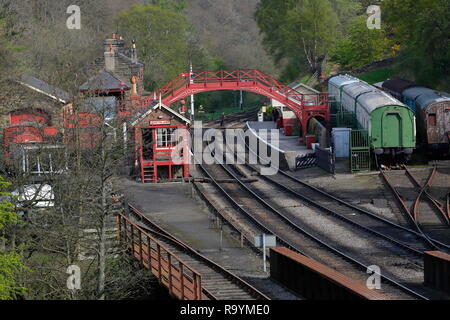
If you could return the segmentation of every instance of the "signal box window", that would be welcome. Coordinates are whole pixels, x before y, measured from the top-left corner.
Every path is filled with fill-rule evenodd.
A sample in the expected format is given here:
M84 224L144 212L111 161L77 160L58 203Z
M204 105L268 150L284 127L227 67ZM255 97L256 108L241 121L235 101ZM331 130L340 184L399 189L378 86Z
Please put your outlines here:
M177 128L158 128L157 131L157 147L172 147L176 146L177 142L177 138L175 136L175 132Z

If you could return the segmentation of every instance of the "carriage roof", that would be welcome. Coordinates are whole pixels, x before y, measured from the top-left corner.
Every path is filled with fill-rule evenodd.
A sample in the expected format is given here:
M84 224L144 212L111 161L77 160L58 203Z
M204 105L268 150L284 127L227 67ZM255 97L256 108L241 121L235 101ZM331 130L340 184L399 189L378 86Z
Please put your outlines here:
M361 95L358 99L358 103L369 113L371 113L377 109L384 107L391 106L395 106L410 109L406 105L397 100L386 93L378 90L377 90Z

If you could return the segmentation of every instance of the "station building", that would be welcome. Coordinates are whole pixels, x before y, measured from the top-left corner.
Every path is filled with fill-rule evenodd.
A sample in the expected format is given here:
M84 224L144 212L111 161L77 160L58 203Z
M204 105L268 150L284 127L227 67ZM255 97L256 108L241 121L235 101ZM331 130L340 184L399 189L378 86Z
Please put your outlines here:
M71 97L68 93L43 81L26 74L22 74L15 78L8 79L3 82L3 89L2 106L0 116L1 135L4 160L9 161L16 167L23 171L38 175L59 170L55 165L56 153L64 148L63 142L64 130L64 108L70 105Z
M189 177L189 150L185 144L180 148L181 142L188 138L186 129L190 126L190 120L155 99L150 103L149 95L144 90L144 65L138 61L136 45L133 41L131 48L126 47L124 39L114 33L112 38L105 40L103 47L104 54L103 61L96 64L91 77L79 87L78 92L72 97L66 92L31 76L23 75L18 79L12 79L7 81L11 89L7 95L9 99L3 99L4 106L0 115L0 120L4 157L26 172L40 174L54 169L51 162L52 150L59 150L76 146L88 151L97 146L100 138L98 129L105 125L112 128L120 128L123 135L119 134L127 145L130 173L143 183Z

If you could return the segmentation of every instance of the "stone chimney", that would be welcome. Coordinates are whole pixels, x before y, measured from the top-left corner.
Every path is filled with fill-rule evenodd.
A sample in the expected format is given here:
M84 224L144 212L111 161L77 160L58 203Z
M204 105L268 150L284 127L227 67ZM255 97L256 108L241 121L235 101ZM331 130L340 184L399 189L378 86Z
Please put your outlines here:
M109 71L114 72L117 66L118 61L117 56L118 53L124 50L125 43L122 37L115 34L113 34L111 39L106 39L104 43L105 70Z

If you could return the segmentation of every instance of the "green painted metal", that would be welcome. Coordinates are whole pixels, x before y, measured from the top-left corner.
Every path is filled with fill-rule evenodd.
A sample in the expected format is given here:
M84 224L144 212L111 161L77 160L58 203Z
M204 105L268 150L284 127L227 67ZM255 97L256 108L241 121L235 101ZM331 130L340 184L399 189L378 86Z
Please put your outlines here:
M367 130L352 130L350 136L350 169L352 173L362 172L366 171L370 171L371 165L370 161L371 157L370 139L369 134Z
M371 144L373 148L383 148L396 147L400 146L404 148L415 148L416 144L414 113L410 109L393 106L388 106L374 110L371 115Z

